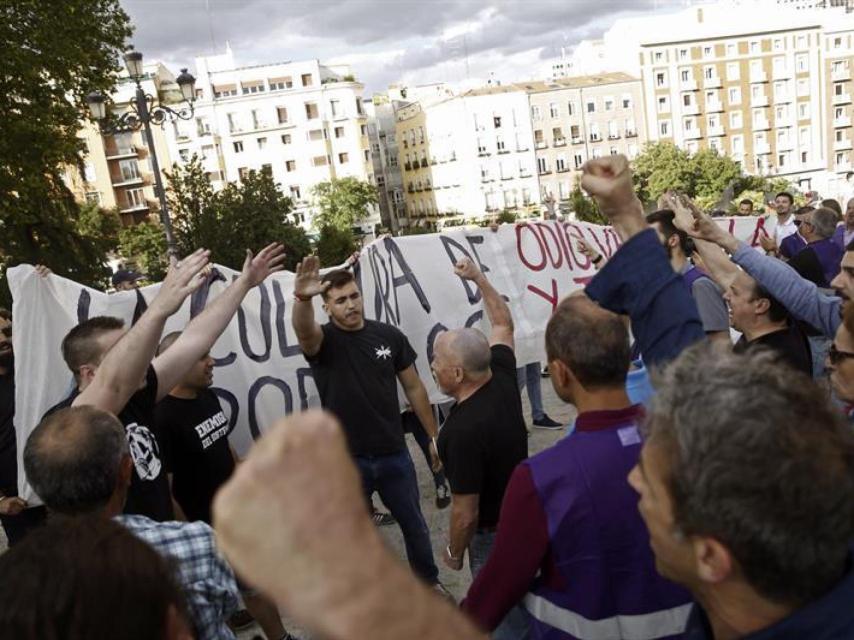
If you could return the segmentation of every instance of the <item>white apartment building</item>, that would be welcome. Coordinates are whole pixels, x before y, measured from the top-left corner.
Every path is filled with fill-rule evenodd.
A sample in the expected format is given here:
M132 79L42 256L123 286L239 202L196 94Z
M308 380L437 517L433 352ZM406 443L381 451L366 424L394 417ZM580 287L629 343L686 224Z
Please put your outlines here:
M487 87L435 102L413 103L397 111L397 138L404 185L408 224L412 226L435 225L440 228L446 224L491 218L504 208L525 217L538 209L539 195L528 95L524 89L512 85Z
M194 120L171 125L170 146L177 162L187 162L195 154L199 156L215 187L240 180L248 171L268 171L295 203L294 220L309 229L312 221L311 190L314 185L335 178L352 177L370 182L375 181L368 137L367 115L362 102L363 86L351 74L347 66L326 66L315 60L237 67L229 48L225 54L195 59L197 96ZM378 208L374 210L362 226L366 232L379 222Z
M399 230L401 222L406 219L406 212L402 178L398 157L398 145L396 137L396 119L395 115L396 105L403 105L402 101L395 100L388 94L375 94L371 102L364 104L368 114L368 128L375 181L377 189L381 220L383 225L395 233Z

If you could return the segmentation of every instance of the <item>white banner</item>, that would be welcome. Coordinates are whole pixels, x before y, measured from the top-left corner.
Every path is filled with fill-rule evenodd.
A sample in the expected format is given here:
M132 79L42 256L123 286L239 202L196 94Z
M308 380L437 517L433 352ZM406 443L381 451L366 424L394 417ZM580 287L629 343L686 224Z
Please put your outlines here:
M608 258L620 245L613 229L585 223L540 221L501 226L496 233L484 228L455 229L438 234L381 239L365 247L355 272L364 297L365 317L396 325L406 334L418 355L416 366L434 403L446 399L436 388L429 369L433 338L444 329L471 326L489 331L479 293L472 284L453 275L453 264L464 255L473 259L508 300L515 322L518 363L543 361L543 336L546 323L557 301L586 284L596 274L589 260L578 251L574 238L582 237ZM284 272L272 277L247 295L239 311L210 353L216 360L214 388L235 426L230 440L241 456L264 430L281 416L320 403L308 364L299 350L291 324L294 273ZM160 285L109 295L57 276L39 277L28 264L7 271L13 298L14 349L16 354L16 422L21 495L28 500L35 500L20 463L24 443L47 409L66 397L72 388L72 377L61 356L60 343L68 331L82 320L101 315L120 317L129 326L155 296ZM719 221L738 237L755 246L767 223L764 218L724 218ZM165 333L182 329L205 306L205 292L191 297L167 323ZM214 298L227 284L215 281L206 296ZM327 321L317 298L315 306L318 322ZM237 273L225 267L217 267L230 281Z

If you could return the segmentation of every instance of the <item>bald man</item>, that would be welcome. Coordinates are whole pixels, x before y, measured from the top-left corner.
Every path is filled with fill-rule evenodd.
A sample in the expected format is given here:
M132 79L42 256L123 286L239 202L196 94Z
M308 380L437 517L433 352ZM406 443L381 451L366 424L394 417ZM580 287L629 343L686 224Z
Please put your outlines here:
M512 316L507 305L476 265L470 259L463 259L454 266L457 276L471 281L479 288L492 329L489 339L477 329L467 328L444 332L435 339L432 370L439 388L456 401L439 434L438 449L451 488L452 500L448 543L442 560L452 570L461 570L466 550L473 579L486 562L495 538L500 507L508 481L515 467L527 457L527 434L517 385ZM525 637L526 623L523 611L514 608L491 636L496 640Z

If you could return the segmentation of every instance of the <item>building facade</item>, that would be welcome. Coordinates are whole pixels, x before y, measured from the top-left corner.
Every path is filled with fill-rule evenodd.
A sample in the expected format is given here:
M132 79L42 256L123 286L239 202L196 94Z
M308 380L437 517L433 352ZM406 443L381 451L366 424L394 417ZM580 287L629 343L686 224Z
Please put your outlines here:
M169 137L172 154L179 163L186 163L196 154L216 189L228 182L237 182L250 171L268 171L294 203L293 221L310 229L312 221L311 190L315 184L337 178L352 177L373 183L374 175L368 135L367 114L362 102L363 85L355 80L348 67L323 65L316 60L242 67L236 67L230 49L224 55L196 58L197 97L193 121L173 123ZM365 232L380 220L377 209L372 211L362 226Z

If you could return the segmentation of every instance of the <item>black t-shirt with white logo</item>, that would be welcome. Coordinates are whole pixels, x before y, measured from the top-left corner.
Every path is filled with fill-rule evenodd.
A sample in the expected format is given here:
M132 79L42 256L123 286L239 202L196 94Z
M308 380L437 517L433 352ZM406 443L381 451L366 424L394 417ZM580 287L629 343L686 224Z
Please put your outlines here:
M323 407L335 414L343 425L351 452L355 455L388 455L404 450L406 446L401 422L396 375L413 364L417 356L405 335L394 326L366 319L363 329L356 331L347 331L340 329L330 322L322 326L323 338L320 350L316 355L306 358L311 367Z
M158 432L164 443L164 458L173 476L173 494L190 521L211 522L210 508L215 492L230 478L235 466L228 439L231 428L216 396L211 390L204 390L194 399L185 399L169 395L157 404L156 413Z
M161 455L160 437L157 433L154 412L156 402L158 382L156 372L153 366L149 365L146 375L145 385L132 396L117 417L124 426L134 469L124 513L143 515L157 521L175 520L167 474ZM75 390L70 396L50 409L43 418L61 409L71 406L79 392Z
M440 431L437 446L452 492L456 494L479 494L479 527L492 527L498 524L500 508L509 479L516 466L527 457L527 435L517 381L515 355L507 345L492 346L491 368L493 377L466 400L453 406Z

